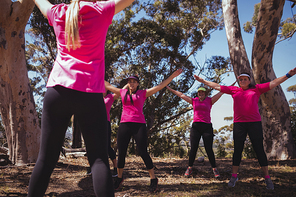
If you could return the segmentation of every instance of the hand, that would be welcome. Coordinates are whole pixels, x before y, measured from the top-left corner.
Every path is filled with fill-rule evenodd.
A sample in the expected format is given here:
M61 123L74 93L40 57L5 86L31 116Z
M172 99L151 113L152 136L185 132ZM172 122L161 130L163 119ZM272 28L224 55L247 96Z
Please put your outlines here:
M194 75L195 80L199 81L199 82L203 83L204 79L203 79L200 77L196 75Z
M296 74L296 66L295 68L290 70L288 73L288 74L292 76Z
M175 71L172 75L174 78L178 76L182 73L182 69L179 69Z

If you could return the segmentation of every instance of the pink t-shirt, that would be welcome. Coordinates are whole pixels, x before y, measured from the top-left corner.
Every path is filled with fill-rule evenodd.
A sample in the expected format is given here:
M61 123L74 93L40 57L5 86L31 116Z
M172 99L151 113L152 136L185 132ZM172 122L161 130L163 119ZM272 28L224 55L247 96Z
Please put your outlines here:
M200 101L198 97L196 98L192 98L193 112L194 110L193 122L198 122L211 123L211 119L210 114L212 106L212 100L210 97L206 97L203 101Z
M110 123L110 112L112 105L114 101L114 96L113 94L109 94L105 96L104 99L105 104L106 108L107 115L107 119Z
M259 111L258 102L261 94L266 92L271 89L269 87L270 82L267 83L259 84L258 83L255 87L244 90L242 88L234 86L221 86L221 92L225 93L230 94L232 95L234 103L233 110L234 108L234 122L254 122L261 121L261 117Z
M125 89L121 89L120 92L121 97L123 106L123 109L121 117L121 123L127 122L146 123L145 118L143 112L143 106L146 99L146 90L139 90L134 94L132 95L133 103L132 105L130 98L130 95L127 96L126 103L124 99L127 91L129 90Z
M112 21L114 15L115 9L114 1L97 1L96 3L84 1L79 1L80 9L79 14L81 22L79 25L79 32L81 47L74 50L72 48L69 52L66 47L65 34L65 23L66 11L68 8L69 4L63 4L54 5L47 13L49 24L53 25L57 41L57 48L58 50L56 59L52 70L48 80L47 87L52 87L56 85L60 85L72 89L85 92L96 93L101 93L105 92L104 79L105 70L104 53L105 41L108 28Z

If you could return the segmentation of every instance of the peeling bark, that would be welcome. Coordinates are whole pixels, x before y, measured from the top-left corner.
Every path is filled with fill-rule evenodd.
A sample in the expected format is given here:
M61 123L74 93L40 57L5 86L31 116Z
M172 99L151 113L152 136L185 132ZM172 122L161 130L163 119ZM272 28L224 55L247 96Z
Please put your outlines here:
M9 0L1 0L0 3L1 10L0 19L0 99L0 110L2 119L5 129L9 150L9 158L13 164L20 165L36 161L38 154L40 139L40 131L34 99L31 91L27 72L25 56L25 40L24 33L27 22L34 7L34 2L31 0L25 0L13 2Z
M267 156L271 159L282 159L295 158L296 154L295 145L292 137L291 128L291 116L289 106L283 91L281 87L279 86L271 90L261 96L260 105L260 112L262 119L262 123L264 131L264 144ZM276 78L273 68L272 60L274 48L282 15L285 0L262 0L258 17L258 21L253 44L252 53L252 58L253 72L256 83L263 83L271 81Z

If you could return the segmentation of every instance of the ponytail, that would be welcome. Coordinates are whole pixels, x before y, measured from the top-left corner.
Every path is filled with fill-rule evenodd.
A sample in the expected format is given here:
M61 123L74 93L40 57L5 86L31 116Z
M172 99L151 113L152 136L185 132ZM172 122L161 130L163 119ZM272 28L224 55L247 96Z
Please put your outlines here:
M71 48L75 50L75 49L80 47L79 31L78 26L79 16L78 18L79 12L79 4L80 0L72 0L66 12L66 16L65 33L66 47L69 51Z
M129 95L130 96L131 104L134 105L132 97L132 93L131 95L128 87L128 90L125 95L124 100L125 104L127 100L127 96ZM134 95L137 91L138 89L139 91L139 85L134 93L133 91Z

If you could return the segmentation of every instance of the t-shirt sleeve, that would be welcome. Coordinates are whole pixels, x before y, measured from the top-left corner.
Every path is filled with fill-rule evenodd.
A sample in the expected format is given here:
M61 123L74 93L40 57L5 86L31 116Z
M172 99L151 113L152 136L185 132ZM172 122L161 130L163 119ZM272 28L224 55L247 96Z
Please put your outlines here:
M234 94L232 92L233 86L222 86L221 84L220 89L220 91L223 93L230 94Z
M49 25L53 26L54 16L54 9L55 11L54 7L56 6L51 7L53 8L47 10L47 17Z
M108 1L97 1L97 3L101 3L101 4L103 7L103 11L105 18L104 16L104 20L106 20L109 25L112 23L112 20L115 13L115 2L114 0L110 0Z
M261 94L262 94L270 90L270 85L269 87L270 83L271 82L266 82L268 83L258 84L257 83L256 87Z

